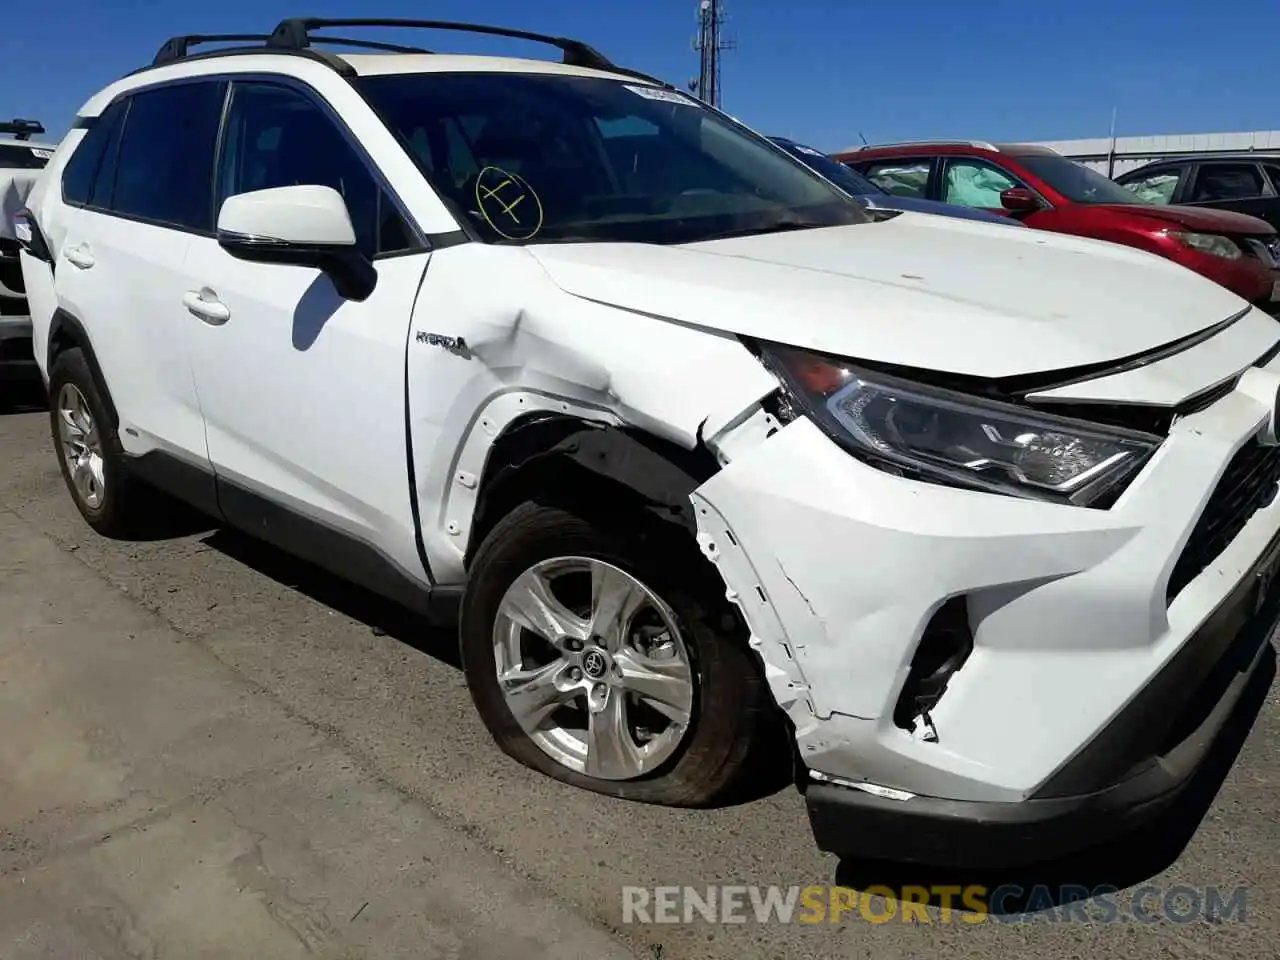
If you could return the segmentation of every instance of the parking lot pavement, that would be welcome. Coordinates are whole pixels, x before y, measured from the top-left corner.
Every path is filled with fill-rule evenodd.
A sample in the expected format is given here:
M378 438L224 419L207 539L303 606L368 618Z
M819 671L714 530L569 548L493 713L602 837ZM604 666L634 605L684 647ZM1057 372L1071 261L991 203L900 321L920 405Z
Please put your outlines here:
M494 853L364 766L332 732L323 731L164 623L10 511L0 510L0 822L5 840L0 857L0 953L9 958L45 956L286 957L578 957L584 960L630 956L615 940L509 870Z
M799 798L790 788L753 803L718 811L672 811L602 799L538 777L507 760L491 745L471 707L449 637L242 536L206 526L147 543L113 543L94 536L73 510L52 457L45 412L0 414L0 904L0 956L344 956L611 957L628 948L644 958L821 958L1008 957L1271 958L1280 935L1280 705L1275 692L1260 687L1230 774L1200 785L1176 813L1141 836L1073 861L1003 877L950 875L835 860L815 852ZM1028 907L1045 908L1063 886L1122 888L1115 899L1003 918L933 908L907 922L893 900L864 899L838 923L758 923L748 905L746 923L624 924L622 886L800 885L981 885L989 889L1005 881L1035 892ZM1236 912L1206 920L1206 903L1234 902ZM1167 904L1188 923L1161 916L1161 905Z

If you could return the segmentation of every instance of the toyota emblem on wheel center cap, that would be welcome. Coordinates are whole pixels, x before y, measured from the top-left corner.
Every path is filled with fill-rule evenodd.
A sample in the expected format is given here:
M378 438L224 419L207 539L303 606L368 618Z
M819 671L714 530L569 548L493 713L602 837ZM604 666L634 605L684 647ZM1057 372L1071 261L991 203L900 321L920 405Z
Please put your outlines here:
M586 674L594 679L598 679L604 675L608 667L608 663L604 654L598 650L591 650L583 656L582 665L583 670Z

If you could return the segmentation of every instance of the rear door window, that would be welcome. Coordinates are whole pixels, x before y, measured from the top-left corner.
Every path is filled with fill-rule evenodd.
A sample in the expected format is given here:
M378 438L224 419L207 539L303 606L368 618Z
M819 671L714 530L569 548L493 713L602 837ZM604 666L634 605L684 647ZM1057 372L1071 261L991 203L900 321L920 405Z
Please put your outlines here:
M222 81L198 81L159 87L132 95L118 154L111 211L130 218L205 233L213 232L212 183L215 151L225 88Z
M1260 169L1256 163L1204 163L1199 166L1195 180L1190 201L1194 203L1256 198L1264 195L1264 180Z
M927 199L929 178L933 163L929 158L919 160L897 160L876 162L862 169L865 176L886 192L898 196Z

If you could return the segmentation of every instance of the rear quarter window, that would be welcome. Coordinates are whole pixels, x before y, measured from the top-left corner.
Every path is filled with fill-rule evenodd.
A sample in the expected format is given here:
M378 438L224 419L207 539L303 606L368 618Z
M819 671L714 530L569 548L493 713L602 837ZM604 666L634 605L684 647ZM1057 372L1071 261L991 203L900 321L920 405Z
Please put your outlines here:
M93 123L75 147L64 168L62 176L62 192L64 201L70 205L81 206L89 203L105 154L110 146L113 158L119 132L127 107L127 101L120 100L109 106Z

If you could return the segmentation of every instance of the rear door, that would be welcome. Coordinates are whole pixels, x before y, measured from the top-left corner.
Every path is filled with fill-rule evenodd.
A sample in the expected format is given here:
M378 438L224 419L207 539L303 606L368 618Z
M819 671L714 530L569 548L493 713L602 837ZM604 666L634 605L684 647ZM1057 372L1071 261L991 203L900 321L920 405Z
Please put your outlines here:
M14 232L23 248L19 256L26 303L31 319L34 353L43 373L47 374L46 366L48 337L53 318L60 305L55 282L55 265L58 260L67 223L78 220L80 209L89 201L103 157L109 147L114 155L127 106L126 101L118 101L93 120L87 131L81 129L84 120L77 120L78 128L69 133L54 155L41 181L34 186L27 199L31 215L20 217Z
M129 454L164 452L208 471L209 466L203 421L197 398L190 358L192 330L181 298L188 287L182 269L193 236L212 234L212 174L218 129L226 84L217 80L180 81L142 90L115 104L99 119L101 152L85 150L89 137L68 163L63 187L70 186L55 263L57 304L79 320L88 333L118 413L120 442Z

